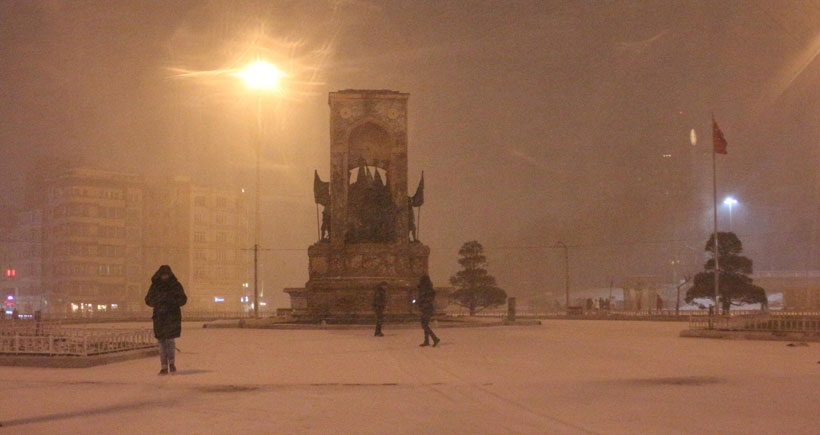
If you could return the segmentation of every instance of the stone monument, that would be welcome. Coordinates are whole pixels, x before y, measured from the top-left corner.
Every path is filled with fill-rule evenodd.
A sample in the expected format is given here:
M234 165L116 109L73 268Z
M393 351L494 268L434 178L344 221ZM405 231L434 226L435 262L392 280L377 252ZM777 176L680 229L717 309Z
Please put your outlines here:
M304 288L284 290L291 295L291 305L295 315L312 319L353 320L373 316L371 304L375 287L382 282L387 283L387 300L385 315L389 317L407 316L414 312L413 302L420 276L428 273L429 248L417 239L414 208L423 205L423 173L413 196L408 195L408 166L407 105L409 94L386 90L345 90L329 94L330 118L330 182L322 181L317 171L314 176L314 201L323 207L321 228L318 241L308 248L309 264L309 279Z

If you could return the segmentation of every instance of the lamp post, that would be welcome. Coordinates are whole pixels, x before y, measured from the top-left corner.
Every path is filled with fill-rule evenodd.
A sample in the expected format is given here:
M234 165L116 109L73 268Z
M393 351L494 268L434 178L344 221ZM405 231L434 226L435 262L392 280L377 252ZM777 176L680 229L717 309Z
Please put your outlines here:
M560 247L564 249L565 269L565 305L567 310L569 310L569 274L568 251L568 247L565 243L561 241L556 241L556 247Z
M735 198L731 197L727 197L723 202L723 204L728 206L729 210L729 230L731 233L732 229L732 210L733 206L737 204L738 202Z
M680 308L680 289L690 281L691 277L687 275L686 275L676 288L677 293L676 298L676 306L675 310L676 316L679 316Z
M255 173L256 181L254 231L254 243L253 247L254 255L254 317L259 319L258 255L259 247L260 201L260 192L261 180L260 163L261 145L263 133L261 112L262 104L262 97L265 91L271 91L276 89L283 74L276 66L267 62L258 59L235 74L243 79L249 89L256 90L256 122L255 155L256 162Z

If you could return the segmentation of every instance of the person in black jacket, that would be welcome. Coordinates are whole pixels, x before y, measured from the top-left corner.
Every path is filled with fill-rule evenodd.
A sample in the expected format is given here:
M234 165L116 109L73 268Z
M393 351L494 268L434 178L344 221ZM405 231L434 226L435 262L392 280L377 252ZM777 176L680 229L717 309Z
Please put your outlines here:
M376 322L375 331L374 335L377 337L383 337L382 329L382 325L384 317L384 312L386 305L386 294L387 282L381 282L376 287L372 303L372 308L375 314Z
M424 342L419 346L430 346L429 339L432 338L434 348L439 344L440 340L431 329L429 325L434 312L434 306L435 292L432 281L428 275L422 275L418 288L418 305L421 316L421 325L424 331Z
M176 371L175 362L175 339L181 336L181 312L180 307L186 304L187 300L183 287L168 265L161 265L151 279L152 283L145 298L145 304L153 308L153 315L152 315L154 334L158 341L160 348L161 370L158 374L163 375Z

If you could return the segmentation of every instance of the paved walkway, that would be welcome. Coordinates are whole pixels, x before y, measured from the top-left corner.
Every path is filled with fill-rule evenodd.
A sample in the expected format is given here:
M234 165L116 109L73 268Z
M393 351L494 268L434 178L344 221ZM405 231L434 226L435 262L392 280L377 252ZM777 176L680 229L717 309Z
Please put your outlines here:
M300 433L335 434L668 434L672 433L721 434L816 433L820 380L820 352L815 346L788 346L781 342L692 339L677 336L685 324L674 323L546 320L541 326L512 326L484 328L441 328L442 344L437 348L420 348L421 329L386 329L386 337L374 338L369 330L293 330L203 329L200 324L186 323L178 343L177 375L158 377L158 357L79 369L0 367L0 435L43 433L134 433L215 434Z

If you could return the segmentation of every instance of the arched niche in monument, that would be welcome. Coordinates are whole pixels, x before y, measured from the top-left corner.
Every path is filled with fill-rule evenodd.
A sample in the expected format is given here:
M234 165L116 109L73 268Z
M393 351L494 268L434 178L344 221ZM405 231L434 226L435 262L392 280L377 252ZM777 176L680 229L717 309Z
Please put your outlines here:
M353 128L348 137L348 147L349 163L351 167L357 164L360 160L364 160L371 164L382 162L388 165L391 159L391 151L393 147L393 142L389 133L381 126L373 122L365 122L362 124Z
M392 147L390 135L382 128L373 122L367 122L351 130L348 142L349 155L348 166L348 191L347 200L348 226L345 236L345 243L394 243L397 235L396 226L397 205L390 184L390 151Z

